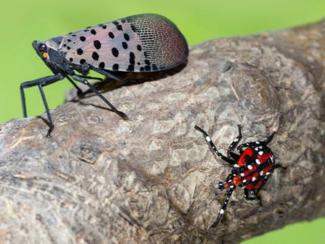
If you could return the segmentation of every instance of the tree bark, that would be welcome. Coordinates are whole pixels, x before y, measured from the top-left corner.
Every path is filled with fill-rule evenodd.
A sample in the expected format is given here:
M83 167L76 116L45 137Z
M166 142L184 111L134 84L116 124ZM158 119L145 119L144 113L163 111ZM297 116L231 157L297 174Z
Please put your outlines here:
M309 220L325 215L324 139L325 21L317 23L296 28L251 36L213 40L192 48L187 66L172 73L137 77L137 83L115 89L113 85L98 84L105 97L128 116L130 120L124 120L112 112L101 108L102 102L97 96L88 96L78 100L71 92L66 103L52 111L55 127L51 138L46 138L47 126L40 117L9 121L0 127L0 242L24 243L234 243L298 221ZM199 125L209 132L218 148L224 151L237 134L237 124L243 125L243 142L263 139L275 130L276 134L270 146L276 156L276 161L288 168L276 170L261 191L262 206L256 201L245 201L242 189L237 189L232 197L224 219L217 227L211 228L226 194L215 189L216 182L225 179L231 168L221 160L215 160L201 134L194 129L194 125ZM135 79L131 74L127 80Z

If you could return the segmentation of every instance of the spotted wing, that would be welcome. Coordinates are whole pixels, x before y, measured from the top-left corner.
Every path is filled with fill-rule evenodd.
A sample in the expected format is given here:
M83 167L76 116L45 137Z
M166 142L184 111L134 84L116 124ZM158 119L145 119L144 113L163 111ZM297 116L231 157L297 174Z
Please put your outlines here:
M170 69L186 62L188 54L188 47L185 39L181 33L173 23L166 18L162 16L154 14L142 14L128 17L104 24L86 28L86 29L71 33L64 37L60 45L59 50L66 54L66 59L70 62L77 65L87 63L95 67L107 70L116 71L139 72L145 72L158 71Z

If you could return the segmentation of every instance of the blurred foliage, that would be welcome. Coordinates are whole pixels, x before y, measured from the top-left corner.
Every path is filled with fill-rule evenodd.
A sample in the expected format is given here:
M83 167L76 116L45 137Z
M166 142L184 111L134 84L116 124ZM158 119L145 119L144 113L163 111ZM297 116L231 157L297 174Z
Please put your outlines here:
M229 1L213 0L157 0L153 1L145 0L126 0L122 1L102 0L83 1L79 0L59 0L53 1L35 0L31 1L17 0L1 1L0 20L1 30L0 61L2 70L0 96L0 122L4 122L12 118L16 118L21 116L19 85L22 81L30 80L51 74L35 53L31 46L32 40L36 39L43 40L88 26L139 13L158 13L166 16L176 23L191 45L199 43L212 38L243 35L293 26L320 20L325 14L325 0L248 0L244 1L236 0ZM279 241L290 243L325 243L325 234L320 230L325 230L325 219L316 221L311 224L303 224L293 225L246 242L244 243L272 243ZM70 86L67 81L61 81L45 89L50 107L54 108L63 102L64 93ZM37 89L28 89L27 94L27 104L30 115L43 114L43 107Z

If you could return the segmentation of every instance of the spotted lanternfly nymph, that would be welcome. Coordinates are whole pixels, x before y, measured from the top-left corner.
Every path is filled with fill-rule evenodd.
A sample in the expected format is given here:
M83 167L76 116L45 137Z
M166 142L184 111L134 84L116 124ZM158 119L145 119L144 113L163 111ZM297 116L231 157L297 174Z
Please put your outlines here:
M274 133L269 136L266 140L262 141L250 142L242 144L238 146L239 143L242 138L241 130L241 126L238 126L239 135L236 138L230 145L227 151L227 156L220 153L212 141L210 137L204 130L197 126L194 127L203 134L208 145L211 151L215 157L219 157L228 163L232 166L231 172L227 177L225 181L219 181L218 186L219 190L226 190L226 197L215 221L212 226L216 226L222 219L226 210L229 201L232 194L236 187L244 188L245 198L248 200L252 200L259 199L258 193L272 173L275 168L282 167L280 164L275 164L274 157L271 149L267 146L271 141L274 135ZM239 152L238 155L235 151L236 147Z
M34 41L33 46L37 53L53 73L53 75L30 81L23 82L20 87L23 112L24 117L27 117L24 89L34 86L38 86L48 118L49 127L48 136L50 135L54 127L47 103L43 88L45 86L66 78L70 81L80 94L82 90L77 86L76 81L85 84L109 106L111 110L125 118L125 114L119 111L103 96L102 96L92 84L87 81L90 79L105 80L86 76L91 70L114 80L120 80L114 72L148 72L165 71L186 63L188 54L188 45L183 35L173 23L165 17L154 14L143 14L128 17L91 27L62 36L55 37L43 42L41 41Z

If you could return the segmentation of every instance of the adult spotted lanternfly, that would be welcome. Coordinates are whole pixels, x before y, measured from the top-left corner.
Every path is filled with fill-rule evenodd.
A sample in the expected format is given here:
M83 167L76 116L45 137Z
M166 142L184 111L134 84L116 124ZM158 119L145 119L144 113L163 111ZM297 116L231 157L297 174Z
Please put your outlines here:
M282 167L281 165L275 163L273 154L270 148L266 146L271 142L274 135L274 133L269 136L266 140L262 141L250 142L238 145L242 137L240 125L238 126L239 134L235 140L230 145L227 152L227 156L226 156L219 152L209 136L204 130L197 126L194 127L203 134L210 149L214 156L219 157L231 165L232 169L225 181L219 181L218 186L219 190L227 189L226 197L216 220L212 226L216 226L222 219L231 196L236 187L238 186L244 189L245 196L247 200L252 200L259 199L258 192L270 176L275 168ZM235 153L236 146L240 154Z
M23 112L24 117L27 117L24 89L33 86L38 86L44 105L47 114L49 126L48 137L52 131L54 126L49 110L43 88L45 86L66 78L73 84L80 94L81 90L77 85L76 81L85 84L109 106L111 110L123 117L127 116L118 110L103 96L102 96L92 84L87 81L90 79L105 80L98 78L94 78L87 76L90 70L94 71L108 78L119 80L115 72L149 72L164 71L178 66L187 62L188 48L187 43L184 37L174 24L166 18L162 16L154 14L142 14L128 17L104 24L101 24L78 31L67 34L69 35L55 37L43 42L41 41L34 41L33 46L37 53L53 73L54 75L22 83L20 87Z

